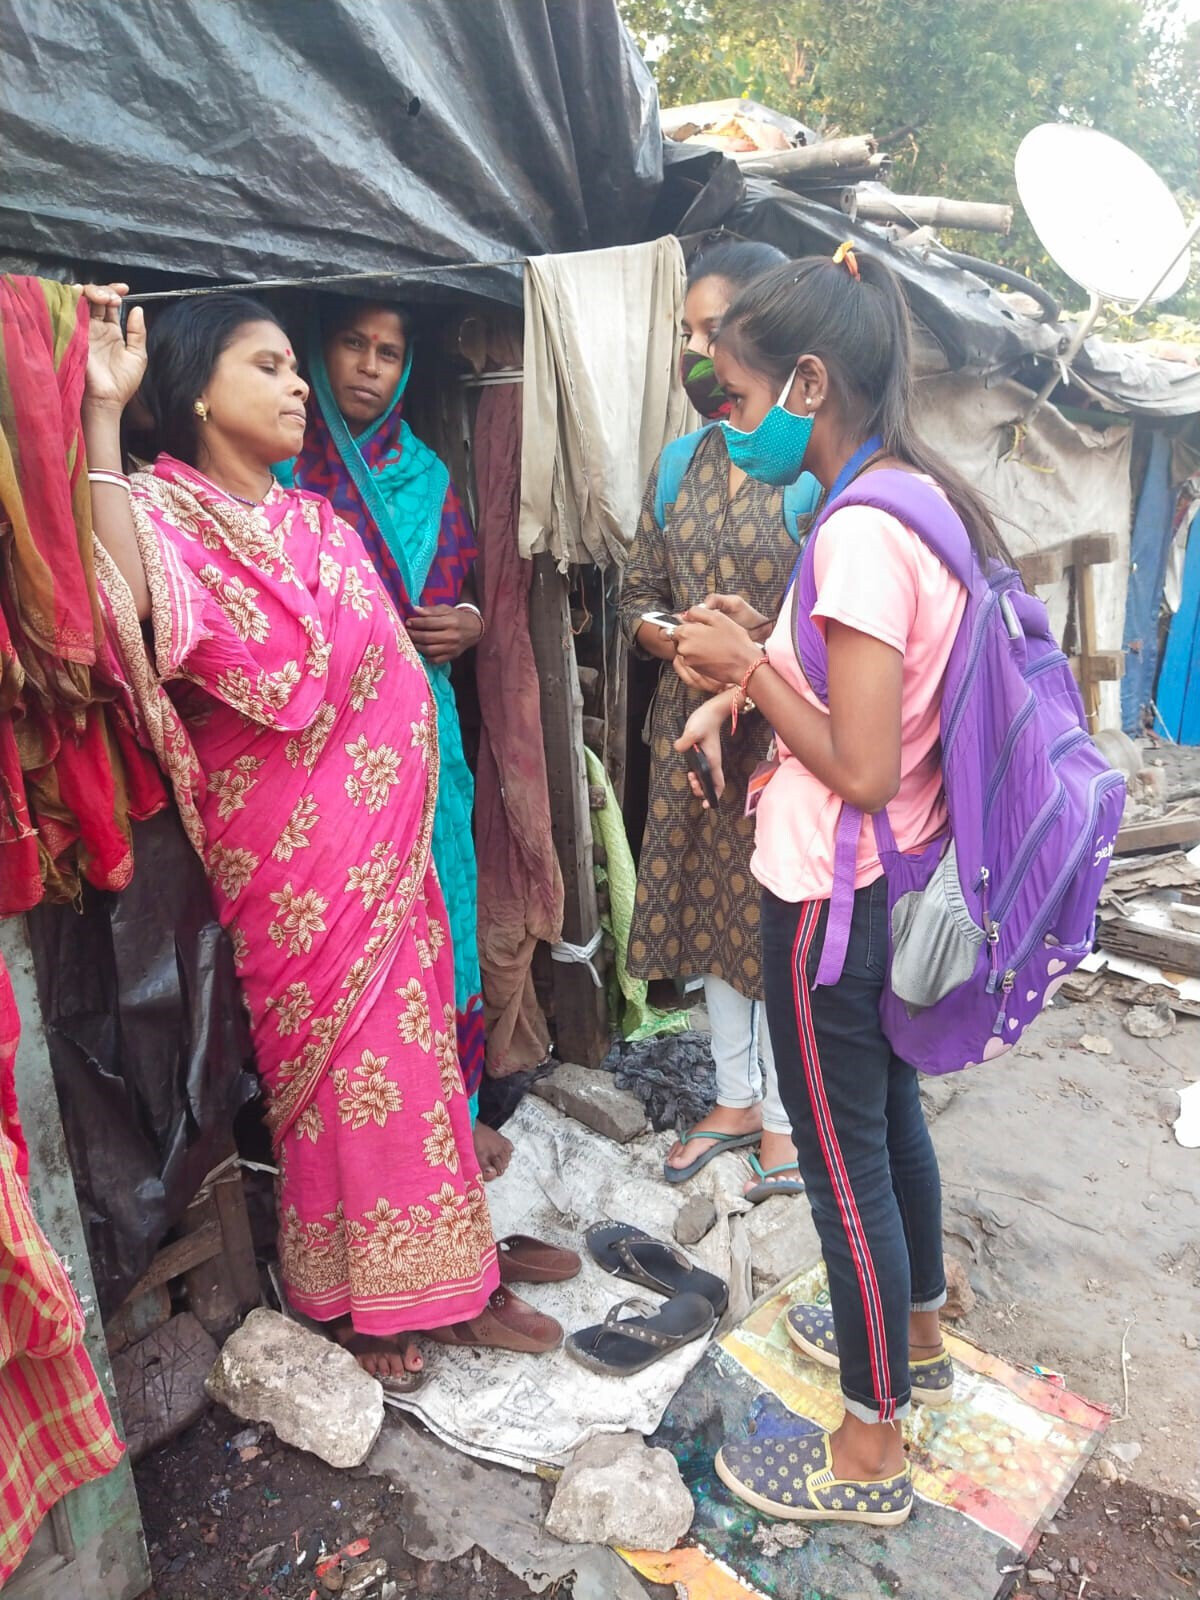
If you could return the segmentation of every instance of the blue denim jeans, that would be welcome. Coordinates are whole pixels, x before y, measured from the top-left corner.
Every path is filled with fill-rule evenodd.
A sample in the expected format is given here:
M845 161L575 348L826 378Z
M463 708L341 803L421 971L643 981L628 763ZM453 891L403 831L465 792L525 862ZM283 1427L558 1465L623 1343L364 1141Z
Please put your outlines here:
M886 883L883 879L857 893L844 973L836 986L814 988L827 915L827 902L787 903L764 891L762 927L766 1003L779 1081L826 1265L847 1411L867 1422L892 1421L906 1414L910 1399L908 1329L910 1310L935 1310L945 1301L940 1175L920 1100L916 1070L895 1056L880 1026L879 1004L888 958Z

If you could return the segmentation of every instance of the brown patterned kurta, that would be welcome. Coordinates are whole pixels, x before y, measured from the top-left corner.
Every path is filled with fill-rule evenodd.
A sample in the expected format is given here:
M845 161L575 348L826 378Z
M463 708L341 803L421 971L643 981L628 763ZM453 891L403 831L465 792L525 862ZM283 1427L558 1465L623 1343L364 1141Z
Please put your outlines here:
M663 663L652 714L650 794L629 950L629 972L645 979L716 975L749 998L762 998L758 886L749 871L755 823L743 814L749 776L768 751L771 734L765 720L753 712L740 720L736 736L726 730L723 742L726 785L718 810L709 813L690 792L684 760L672 748L689 714L705 698L684 685L669 663ZM682 612L714 592L739 594L764 615L775 617L798 553L783 522L783 491L746 478L730 499L728 457L722 433L714 427L700 442L661 532L652 514L658 469L651 476L623 584L620 606L622 626L631 642L645 611Z

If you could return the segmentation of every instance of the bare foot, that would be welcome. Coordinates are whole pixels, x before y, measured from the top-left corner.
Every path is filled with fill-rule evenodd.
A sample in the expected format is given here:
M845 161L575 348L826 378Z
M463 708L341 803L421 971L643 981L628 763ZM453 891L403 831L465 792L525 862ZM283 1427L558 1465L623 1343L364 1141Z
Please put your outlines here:
M756 1105L746 1108L731 1108L718 1105L690 1130L695 1135L702 1135L708 1131L732 1135L754 1134L761 1129L762 1121L761 1105ZM687 1167L719 1141L694 1137L685 1145L678 1140L666 1156L667 1165L677 1169Z
M507 1137L480 1121L476 1121L473 1131L475 1152L484 1182L490 1182L502 1175L509 1165L513 1151L513 1145Z
M761 1179L754 1175L746 1184L743 1192L747 1193L753 1188L764 1183L769 1186L781 1180L795 1181L800 1176L795 1167L796 1153L790 1135L769 1131L764 1129L757 1157L761 1166L768 1173L777 1168L790 1168L771 1177Z
M379 1379L400 1378L423 1370L424 1365L415 1333L403 1333L387 1337L375 1337L356 1332L348 1318L334 1325L332 1330L334 1338L353 1353L361 1366L371 1375Z

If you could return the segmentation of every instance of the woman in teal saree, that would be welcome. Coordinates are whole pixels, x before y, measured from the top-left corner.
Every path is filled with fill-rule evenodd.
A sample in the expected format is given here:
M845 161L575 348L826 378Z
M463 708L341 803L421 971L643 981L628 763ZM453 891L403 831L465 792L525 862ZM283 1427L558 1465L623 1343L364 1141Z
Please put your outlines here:
M448 910L454 958L458 1048L463 1076L471 1102L477 1153L485 1179L500 1175L512 1151L508 1140L476 1119L486 1049L476 926L476 864L472 834L473 778L465 758L450 664L479 642L485 623L474 597L472 570L476 555L475 533L442 460L415 436L402 414L412 359L408 313L390 305L346 301L311 339L308 364L312 390L304 446L291 471L298 486L324 494L359 534L424 663L436 707L441 773L433 840L433 858Z

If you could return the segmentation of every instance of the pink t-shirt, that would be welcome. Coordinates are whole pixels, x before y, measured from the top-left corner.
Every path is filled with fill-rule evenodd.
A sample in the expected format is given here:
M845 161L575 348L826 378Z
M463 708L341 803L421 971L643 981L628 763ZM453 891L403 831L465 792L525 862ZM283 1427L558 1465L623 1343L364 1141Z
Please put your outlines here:
M817 596L814 619L832 619L886 643L903 655L900 788L887 809L900 850L915 852L934 838L947 822L940 761L940 713L942 680L965 605L967 592L911 530L893 516L868 506L848 506L834 513L818 533L814 561ZM832 894L835 836L842 801L777 740L780 765L763 791L756 815L756 846L751 866L756 879L780 898L790 902L826 899ZM770 665L815 707L826 710L811 690L798 663L792 637L792 599L790 594L766 648ZM867 820L859 839L856 883L861 889L882 875L873 828Z

